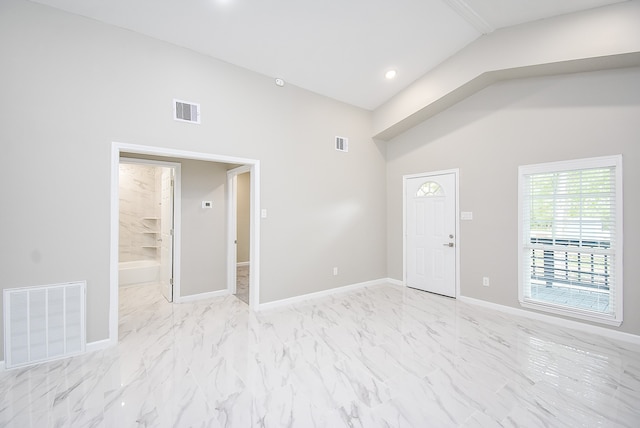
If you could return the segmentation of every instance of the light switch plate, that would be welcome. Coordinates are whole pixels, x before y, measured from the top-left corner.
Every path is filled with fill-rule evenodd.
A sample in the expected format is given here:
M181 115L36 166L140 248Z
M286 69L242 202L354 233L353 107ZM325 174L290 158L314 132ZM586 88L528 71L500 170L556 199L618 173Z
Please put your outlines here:
M462 211L460 214L460 219L463 220L472 220L473 218L473 214L472 212L468 212Z

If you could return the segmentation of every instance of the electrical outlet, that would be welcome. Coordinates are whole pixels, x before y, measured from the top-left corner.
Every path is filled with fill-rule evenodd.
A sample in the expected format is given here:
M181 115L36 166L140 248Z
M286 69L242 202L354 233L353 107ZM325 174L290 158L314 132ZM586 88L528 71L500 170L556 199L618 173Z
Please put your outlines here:
M482 281L482 285L486 287L489 287L490 284L489 277L483 277Z
M333 275L336 276L338 275L338 267L334 267L333 270Z

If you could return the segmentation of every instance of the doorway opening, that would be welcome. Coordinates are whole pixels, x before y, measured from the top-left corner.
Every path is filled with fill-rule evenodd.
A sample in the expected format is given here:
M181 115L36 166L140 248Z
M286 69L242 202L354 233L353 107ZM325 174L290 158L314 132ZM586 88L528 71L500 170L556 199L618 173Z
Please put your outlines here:
M157 289L167 302L174 301L174 285L179 286L179 275L174 275L174 256L178 254L173 243L179 239L180 233L179 211L174 208L180 205L180 164L176 163L121 157L119 164L119 235L118 258L118 287L144 287L151 292ZM138 291L128 289L127 293L139 294Z
M235 294L237 298L249 304L251 299L251 295L249 286L251 274L251 255L250 251L251 243L251 174L249 166L243 166L227 171L227 186L229 190L229 213L228 232L230 245L228 257L230 261L228 269L229 275L230 293Z
M259 160L164 148L113 142L111 148L111 194L110 271L109 343L114 346L118 341L119 301L119 280L120 196L119 186L120 178L120 156L147 158L155 160L171 160L179 165L180 160L202 161L226 165L233 170L244 167L249 174L250 211L249 216L249 261L248 287L250 291L249 304L252 309L258 309L259 302L260 256L259 228L260 196L260 164ZM218 291L198 290L185 296L180 295L180 261L181 245L177 235L180 219L180 209L174 209L173 276L174 280L172 298L175 303L226 294L235 286L236 268L236 244L229 239L222 240L227 249L227 265L233 265L234 269L228 269L227 272L233 271L233 285L229 280L232 275L228 274L226 288ZM161 230L159 226L147 235L161 235L170 229ZM209 208L211 204L204 205L206 201L202 201L202 208ZM180 187L175 187L175 199ZM151 218L146 221L153 222L157 220ZM227 199L226 204L230 206ZM227 223L231 222L230 217Z

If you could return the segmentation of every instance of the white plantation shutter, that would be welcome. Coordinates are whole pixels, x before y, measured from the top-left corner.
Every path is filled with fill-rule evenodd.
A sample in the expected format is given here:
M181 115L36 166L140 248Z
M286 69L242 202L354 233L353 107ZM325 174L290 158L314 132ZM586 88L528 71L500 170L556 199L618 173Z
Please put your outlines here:
M622 244L622 227L621 156L615 156L519 167L520 189L520 301L524 306L533 305L537 308L612 324L620 324L622 320Z

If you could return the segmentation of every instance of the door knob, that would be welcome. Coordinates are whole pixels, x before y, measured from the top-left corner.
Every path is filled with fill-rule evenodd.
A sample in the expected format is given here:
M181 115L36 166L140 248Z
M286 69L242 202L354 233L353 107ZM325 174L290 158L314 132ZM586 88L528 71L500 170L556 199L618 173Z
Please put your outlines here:
M447 243L443 244L443 246L450 247L454 247L454 243L450 242L451 243Z

